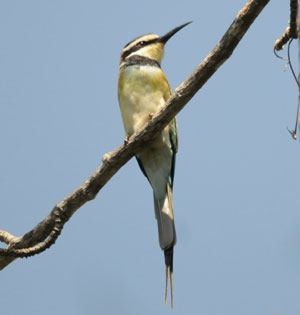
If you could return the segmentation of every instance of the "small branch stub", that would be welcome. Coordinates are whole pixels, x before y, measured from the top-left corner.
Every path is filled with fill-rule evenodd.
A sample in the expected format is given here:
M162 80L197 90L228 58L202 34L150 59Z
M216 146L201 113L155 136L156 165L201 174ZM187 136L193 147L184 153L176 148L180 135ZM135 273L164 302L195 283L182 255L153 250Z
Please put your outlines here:
M289 22L290 26L286 28L286 29L282 36L275 42L274 49L277 51L282 50L285 44L291 39L296 39L299 37L298 30L297 20L298 10L298 0L290 0L290 20Z

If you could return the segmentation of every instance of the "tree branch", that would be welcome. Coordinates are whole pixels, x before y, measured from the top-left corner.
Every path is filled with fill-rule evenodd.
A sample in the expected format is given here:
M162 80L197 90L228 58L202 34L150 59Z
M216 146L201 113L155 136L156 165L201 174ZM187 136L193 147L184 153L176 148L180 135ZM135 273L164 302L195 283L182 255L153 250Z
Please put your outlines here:
M286 29L282 36L277 40L276 41L274 45L274 50L278 51L283 49L284 45L291 39L297 39L299 35L298 34L297 20L298 6L298 0L290 0L290 20L289 22L290 26L286 28Z
M26 257L34 253L42 245L34 246L40 243L44 244L48 242L44 247L47 248L54 242L57 236L53 238L54 231L59 229L59 234L63 226L79 208L88 201L94 199L100 190L121 167L127 162L165 127L217 70L231 55L233 51L247 31L250 26L266 5L268 4L269 0L250 0L240 11L231 25L220 41L211 52L196 69L175 91L171 96L166 105L159 113L155 115L139 133L134 135L125 143L113 152L104 155L103 160L103 164L77 189L62 201L58 203L47 217L34 228L23 236L17 238L4 231L0 231L0 240L10 245L5 249L0 249L0 270L4 268L16 258L10 256ZM28 251L29 255L22 256L20 253Z
M16 237L10 233L5 231L1 231L0 229L0 242L5 242L3 243L9 244L17 241L17 237Z

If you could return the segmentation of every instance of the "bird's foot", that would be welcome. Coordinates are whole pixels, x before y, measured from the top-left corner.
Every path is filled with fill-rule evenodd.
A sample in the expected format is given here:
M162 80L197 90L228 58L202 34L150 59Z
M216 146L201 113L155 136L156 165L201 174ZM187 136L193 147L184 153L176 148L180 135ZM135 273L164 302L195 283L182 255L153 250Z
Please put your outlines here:
M124 145L126 146L128 144L130 137L131 136L127 135L124 140Z
M150 115L149 113L149 120L151 121L155 115L156 114L151 113Z

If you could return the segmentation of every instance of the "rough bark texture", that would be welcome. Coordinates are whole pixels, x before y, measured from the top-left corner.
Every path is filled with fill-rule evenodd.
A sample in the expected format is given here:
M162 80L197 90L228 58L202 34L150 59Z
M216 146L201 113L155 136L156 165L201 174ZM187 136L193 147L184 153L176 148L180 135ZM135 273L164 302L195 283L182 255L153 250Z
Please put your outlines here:
M291 39L297 39L299 35L298 36L297 20L298 4L298 0L290 0L290 20L289 22L290 26L286 28L285 32L283 34L280 39L276 40L274 47L275 50L278 51L282 49L283 49L284 45Z
M128 161L148 142L156 136L173 118L229 57L255 19L260 13L264 7L268 4L269 0L250 0L241 10L221 40L191 75L177 88L168 101L166 105L138 134L134 135L124 144L114 151L103 156L103 164L77 189L63 200L56 205L50 214L31 231L20 237L16 237L5 231L0 231L0 240L8 244L7 249L0 249L0 269L4 268L16 258L11 256L21 257L30 256L30 251L34 252L35 245L40 243L47 239L54 231L58 216L62 219L58 223L60 224L56 237L58 236L64 223L68 221L74 213L79 208L88 201L94 199L100 190L121 167ZM53 238L54 241L50 242L45 248L46 250L57 238ZM28 255L21 255L23 251L28 251Z

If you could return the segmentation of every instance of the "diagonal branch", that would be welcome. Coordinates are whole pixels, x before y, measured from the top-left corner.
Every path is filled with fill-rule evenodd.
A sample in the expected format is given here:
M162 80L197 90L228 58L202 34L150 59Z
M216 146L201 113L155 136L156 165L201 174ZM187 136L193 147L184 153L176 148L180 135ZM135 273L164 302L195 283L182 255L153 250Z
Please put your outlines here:
M4 268L14 260L14 257L8 257L10 252L16 254L11 256L19 256L17 249L28 251L33 250L40 246L34 246L50 238L56 223L61 225L59 230L83 204L95 198L98 193L101 189L120 168L127 162L165 127L217 70L231 55L233 51L247 31L250 26L266 5L268 4L269 0L250 0L240 11L231 25L220 41L211 52L196 69L175 91L171 96L166 105L139 133L134 135L124 144L114 151L103 156L103 164L77 189L63 200L57 204L49 215L34 228L23 236L16 238L4 231L0 231L0 240L10 244L6 249L0 249L0 270ZM45 249L51 245L48 240L48 244ZM57 223L58 215L61 220Z

